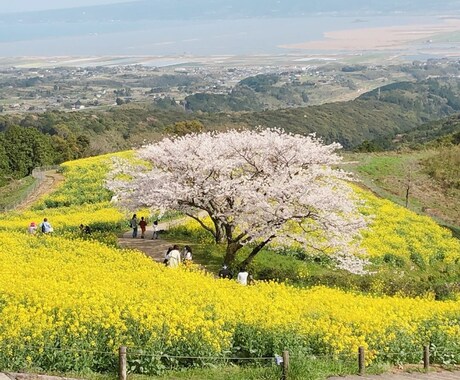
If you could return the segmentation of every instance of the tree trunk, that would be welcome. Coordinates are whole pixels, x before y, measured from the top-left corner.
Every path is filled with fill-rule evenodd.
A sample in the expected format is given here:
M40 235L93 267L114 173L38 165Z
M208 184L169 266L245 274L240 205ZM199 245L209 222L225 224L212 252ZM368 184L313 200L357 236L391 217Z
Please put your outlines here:
M254 253L254 249L248 256L241 264L242 267L247 267L253 260L258 252L259 251L255 252Z
M215 240L217 244L219 244L224 243L224 242L226 238L225 230L222 224L217 220L213 220L215 228Z
M211 217L214 226L213 230L212 227L208 227L199 217L191 213L186 213L186 215L197 221L201 226L202 228L211 233L215 240L216 244L220 244L223 243L226 237L226 230L223 224L219 219L213 218ZM208 215L210 215L210 213L208 210Z
M275 235L272 235L266 240L260 243L255 247L253 249L246 259L241 263L241 266L244 268L248 266L259 252L274 238L275 238Z
M224 260L224 264L230 266L234 263L236 256L237 251L243 246L237 242L229 242L227 243L226 254Z

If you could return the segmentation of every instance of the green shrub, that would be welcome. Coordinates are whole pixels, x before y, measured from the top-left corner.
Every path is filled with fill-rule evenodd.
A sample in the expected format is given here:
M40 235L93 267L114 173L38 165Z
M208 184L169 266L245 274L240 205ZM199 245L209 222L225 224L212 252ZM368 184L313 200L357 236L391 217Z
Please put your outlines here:
M418 253L413 252L410 254L410 258L413 263L418 266L421 270L425 270L426 268L426 264L422 256Z
M406 262L404 258L390 253L386 253L383 257L383 262L399 268L403 268L406 264Z

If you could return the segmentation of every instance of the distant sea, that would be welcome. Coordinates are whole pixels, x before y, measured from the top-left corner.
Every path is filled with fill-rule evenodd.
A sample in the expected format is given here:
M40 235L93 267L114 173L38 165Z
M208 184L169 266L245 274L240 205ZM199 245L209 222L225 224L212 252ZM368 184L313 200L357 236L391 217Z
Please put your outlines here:
M382 16L358 17L322 16L294 18L271 18L203 21L153 21L123 22L115 20L97 23L78 22L60 23L39 22L27 25L21 20L12 19L6 23L0 23L0 57L25 56L57 56L134 55L176 56L185 54L199 56L223 55L289 54L297 52L279 48L280 45L298 43L322 39L324 32L347 29L406 25L411 24L432 23L438 20L433 17Z

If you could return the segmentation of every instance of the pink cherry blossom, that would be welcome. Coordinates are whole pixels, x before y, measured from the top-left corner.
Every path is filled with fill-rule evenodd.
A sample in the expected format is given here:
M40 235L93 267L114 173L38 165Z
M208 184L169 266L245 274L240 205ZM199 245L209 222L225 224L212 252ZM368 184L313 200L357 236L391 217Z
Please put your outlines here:
M357 265L353 256L360 229L366 226L364 218L357 212L357 201L348 183L353 176L340 169L341 157L335 153L341 146L335 143L327 145L313 135L305 136L288 134L281 130L266 129L262 130L229 131L221 133L212 132L165 139L139 149L138 156L150 163L150 167L142 166L134 167L119 161L107 186L117 194L118 202L129 208L150 207L154 209L178 210L195 219L214 236L217 243L227 243L225 262L230 264L234 261L236 252L243 246L249 244L252 250L242 264L247 265L261 249L270 244L301 244L308 250L324 250L336 254L342 266L346 267L346 256L353 267ZM211 217L213 227L209 228L203 221L204 217ZM124 180L128 173L130 181Z

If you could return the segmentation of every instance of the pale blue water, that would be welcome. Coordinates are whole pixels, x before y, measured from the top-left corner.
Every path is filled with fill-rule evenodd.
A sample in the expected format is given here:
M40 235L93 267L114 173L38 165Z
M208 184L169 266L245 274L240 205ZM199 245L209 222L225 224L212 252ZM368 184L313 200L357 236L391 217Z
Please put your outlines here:
M12 20L0 24L0 56L4 56L109 55L223 55L227 54L236 55L290 53L295 51L279 48L284 44L292 44L321 39L324 32L336 30L437 22L434 17L381 16L361 17L357 21L356 17L310 16L295 18L271 18L203 21L157 21L123 22L114 20L109 22L37 23L25 24L20 20Z

